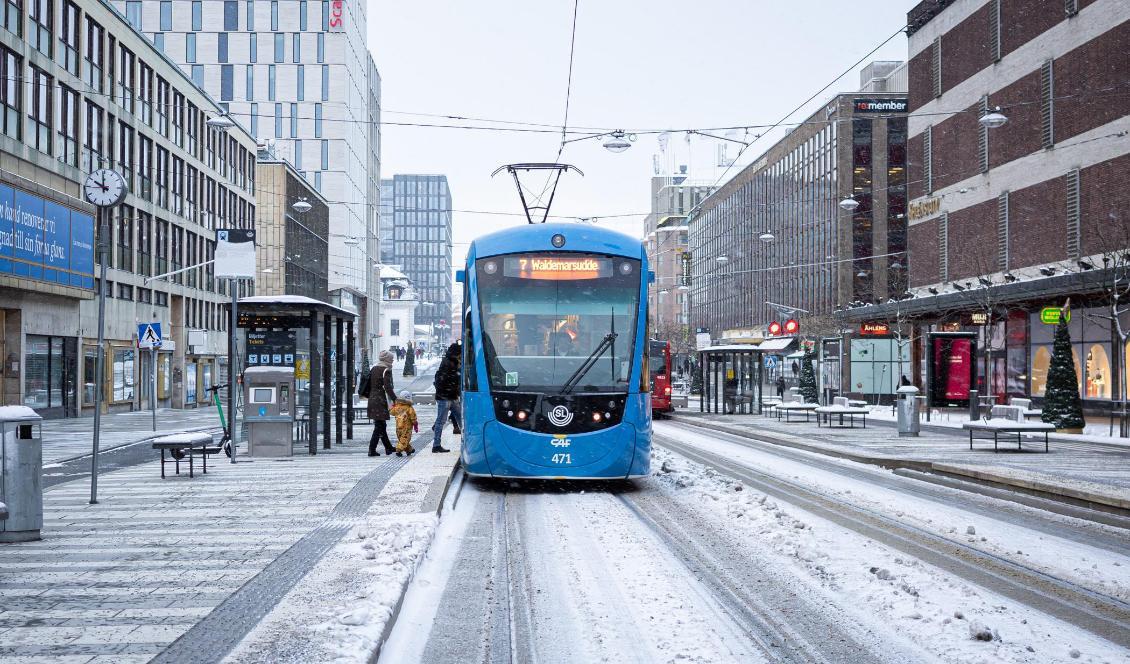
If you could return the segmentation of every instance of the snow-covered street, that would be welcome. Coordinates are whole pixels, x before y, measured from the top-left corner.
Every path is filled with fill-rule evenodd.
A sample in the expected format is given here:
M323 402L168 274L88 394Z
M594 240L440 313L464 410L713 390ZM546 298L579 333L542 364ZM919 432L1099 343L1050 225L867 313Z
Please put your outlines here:
M652 476L641 481L603 484L519 484L457 480L427 556L411 584L380 662L733 662L778 661L1117 662L1127 658L1126 616L1130 615L1130 538L1125 530L895 475L887 471L674 424L657 423Z

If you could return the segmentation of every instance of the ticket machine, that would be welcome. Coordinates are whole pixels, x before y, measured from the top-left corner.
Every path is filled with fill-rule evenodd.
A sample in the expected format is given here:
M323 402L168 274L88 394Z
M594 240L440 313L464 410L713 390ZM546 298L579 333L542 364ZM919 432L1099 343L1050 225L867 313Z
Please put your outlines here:
M294 371L292 367L252 366L244 371L245 407L245 421L248 427L248 454L253 457L277 457L293 455L293 427L295 415L295 386Z

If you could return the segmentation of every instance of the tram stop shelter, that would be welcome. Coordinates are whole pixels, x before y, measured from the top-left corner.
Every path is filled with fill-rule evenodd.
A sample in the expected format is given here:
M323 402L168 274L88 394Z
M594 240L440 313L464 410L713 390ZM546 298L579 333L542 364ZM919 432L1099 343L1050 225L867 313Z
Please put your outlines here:
M242 298L238 301L238 327L242 332L243 366L293 366L296 380L296 403L299 417L308 417L306 438L310 455L316 454L318 435L322 434L322 449L331 449L331 408L333 412L337 444L342 444L344 424L346 439L353 439L354 409L352 395L355 390L355 313L309 297L293 295L268 295Z
M735 343L704 348L698 351L703 381L699 412L722 413L762 414L764 405L765 373L765 355L784 355L796 345L795 337L765 338L759 342Z

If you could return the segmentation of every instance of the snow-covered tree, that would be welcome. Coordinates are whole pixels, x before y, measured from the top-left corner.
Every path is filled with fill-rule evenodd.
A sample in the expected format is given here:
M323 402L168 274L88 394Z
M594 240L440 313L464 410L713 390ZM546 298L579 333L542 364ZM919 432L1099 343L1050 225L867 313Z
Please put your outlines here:
M813 364L815 353L810 350L803 355L801 372L799 380L799 387L805 403L819 403L819 393Z

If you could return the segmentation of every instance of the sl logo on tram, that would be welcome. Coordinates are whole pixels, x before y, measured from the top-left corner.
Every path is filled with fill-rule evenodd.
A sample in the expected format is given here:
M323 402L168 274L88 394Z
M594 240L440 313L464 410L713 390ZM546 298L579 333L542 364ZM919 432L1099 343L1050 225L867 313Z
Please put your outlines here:
M556 405L548 412L548 418L551 424L558 427L564 427L572 422L574 415L565 405Z

